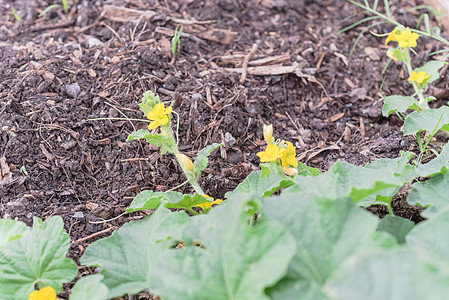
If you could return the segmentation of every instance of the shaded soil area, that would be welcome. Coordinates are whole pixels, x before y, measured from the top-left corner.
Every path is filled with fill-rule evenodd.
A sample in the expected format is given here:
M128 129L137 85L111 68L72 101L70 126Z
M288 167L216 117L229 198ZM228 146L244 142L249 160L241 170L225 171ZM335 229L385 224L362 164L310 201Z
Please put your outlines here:
M142 142L126 142L127 135L135 129L145 128L148 123L117 118L142 119L138 104L145 90L155 91L166 104L175 99L174 109L179 115L180 150L193 159L199 149L214 142L223 143L223 147L211 155L210 165L203 173L200 184L208 195L220 199L260 164L256 153L264 148L262 125L273 123L275 137L292 141L302 162L325 171L339 159L361 166L379 158L395 158L402 151L417 151L413 137L402 137L399 118L382 118L379 92L383 78L381 72L387 61L384 39L366 33L350 58L349 53L361 27L339 35L335 31L351 23L338 23L359 10L342 0L249 0L207 0L151 1L129 0L69 1L69 13L57 7L39 19L38 15L49 5L45 1L17 1L0 4L0 157L4 157L12 176L0 185L0 217L18 219L31 225L33 215L44 219L54 215L61 215L73 243L70 254L77 261L85 247L96 239L105 236L125 222L144 217L144 212L124 216L106 224L93 224L89 222L112 218L123 213L136 194L145 189L163 191L179 185L185 180L172 155L162 156L157 148ZM390 64L382 89L384 95L411 94L406 72L399 64ZM415 27L419 13L407 13L406 9L422 3L418 1L390 1L392 14L405 25ZM428 59L427 53L441 49L441 45L423 36L419 41L414 64L421 65ZM441 95L434 105L442 105L449 82L443 68L442 77L427 94ZM184 26L179 54L173 59L171 51L171 38L178 23ZM395 209L402 215L417 221L419 212L398 198ZM240 72L246 57L249 73L264 70L264 75L248 75L243 83ZM375 33L389 32L394 28L386 23L372 28ZM23 20L16 22L10 8L12 4ZM178 191L189 193L191 189L186 186Z

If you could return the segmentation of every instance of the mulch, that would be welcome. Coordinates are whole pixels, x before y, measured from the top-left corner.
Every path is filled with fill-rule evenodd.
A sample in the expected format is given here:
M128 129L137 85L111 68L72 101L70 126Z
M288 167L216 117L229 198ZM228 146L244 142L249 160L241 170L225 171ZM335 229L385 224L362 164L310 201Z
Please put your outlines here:
M203 147L214 142L223 143L223 147L211 155L209 167L203 172L200 184L208 195L218 199L234 188L251 172L259 168L256 153L264 148L262 125L273 123L275 137L292 141L302 162L325 171L339 159L361 166L380 158L395 158L402 151L418 151L414 138L402 136L400 120L395 117L382 118L379 92L384 78L381 72L387 61L384 39L368 33L360 40L351 58L348 53L363 26L338 35L337 31L353 21L340 22L360 10L342 0L222 0L141 1L137 0L93 1L69 1L70 9L68 15L61 9L54 9L40 19L37 14L46 8L46 1L17 1L0 4L0 159L3 179L0 183L0 217L21 220L31 226L33 216L45 219L53 215L60 215L73 242L69 255L77 261L86 247L95 240L106 236L126 222L144 217L146 212L125 215L105 224L93 224L88 222L116 217L125 211L135 195L144 190L165 191L185 181L172 155L161 155L158 149L143 142L126 142L127 135L136 129L145 128L147 123L113 118L143 119L138 104L145 90L153 90L166 103L176 99L174 109L179 115L180 150L191 158ZM384 95L411 94L405 69L400 64L390 64L382 88ZM422 1L390 1L392 14L406 26L415 27L420 13L405 11ZM413 63L420 66L428 59L427 54L443 46L428 38L421 37ZM448 85L444 74L427 93L437 95L434 105L446 104ZM180 53L173 59L171 52L171 39L177 24L184 24ZM419 209L408 207L403 199L397 199L394 209L405 217L419 221ZM393 25L383 24L371 29L378 34L392 31ZM9 6L13 6L23 20L16 23ZM383 206L372 209L380 215L387 213ZM185 186L178 191L189 194L193 189Z

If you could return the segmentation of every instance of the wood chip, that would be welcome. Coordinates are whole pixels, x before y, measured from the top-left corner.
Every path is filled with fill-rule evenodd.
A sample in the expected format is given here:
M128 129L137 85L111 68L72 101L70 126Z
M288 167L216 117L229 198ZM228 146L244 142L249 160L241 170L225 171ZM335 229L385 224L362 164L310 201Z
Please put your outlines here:
M343 111L342 113L338 113L329 118L329 122L332 123L342 118L345 114Z
M149 10L145 10L145 11L127 8L118 6L110 5L104 5L103 9L104 13L104 18L117 22L127 22L137 20L142 17L144 20L149 21L156 15L156 12Z
M12 175L10 171L10 169L7 163L6 164L6 159L5 157L1 157L0 160L0 181L6 180L7 179L11 177Z

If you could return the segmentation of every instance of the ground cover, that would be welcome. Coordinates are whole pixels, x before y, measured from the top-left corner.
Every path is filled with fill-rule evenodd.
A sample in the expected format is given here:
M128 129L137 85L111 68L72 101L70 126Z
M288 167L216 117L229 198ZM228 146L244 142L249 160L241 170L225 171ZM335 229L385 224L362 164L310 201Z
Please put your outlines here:
M96 239L106 236L129 221L141 219L153 211L140 210L107 223L94 223L121 215L142 190L162 192L181 184L185 179L173 155L162 156L158 147L137 141L125 142L131 132L146 128L147 123L117 118L143 118L138 106L145 91L153 90L166 102L175 99L173 107L179 114L179 149L192 159L200 149L212 143L222 143L222 147L209 157L210 164L198 180L205 193L215 198L222 198L237 187L251 172L259 169L259 158L256 154L266 148L261 126L272 123L277 137L294 143L299 161L322 171L344 169L350 178L352 168L342 163L335 165L338 159L361 167L380 158L398 158L401 150L419 153L419 145L412 136L403 136L402 123L396 116L383 117L379 91L387 95L410 95L410 86L406 85L408 75L399 64L390 64L383 86L381 72L387 60L383 38L365 34L350 58L348 54L361 28L338 34L339 22L359 10L345 1L204 1L154 2L125 1L71 3L69 14L55 8L40 19L37 13L47 8L45 3L15 1L14 6L22 21L16 21L7 5L1 6L0 48L1 144L0 217L20 220L31 226L34 215L43 219L59 214L71 240L69 254L77 263L85 249ZM393 199L393 210L396 215L418 222L422 220L422 208L411 206L405 201L410 185ZM419 14L405 10L421 3L391 1L391 13L405 26L415 27ZM422 65L428 60L427 53L442 49L442 45L429 38L421 37L414 64ZM427 93L437 96L430 106L441 107L448 97L443 66L442 78L434 82ZM172 58L171 39L176 25L183 22L183 34L179 54ZM377 164L365 176L389 177L395 188L404 183ZM365 199L349 188L336 191L331 197L351 197L358 200ZM308 192L307 187L321 184L312 178L296 182L299 190ZM270 219L281 218L269 204L264 202L260 207ZM388 212L385 206L374 206L369 209L382 217ZM377 33L390 32L395 26L381 25L373 28ZM436 149L447 141L443 135L430 143ZM249 68L244 82L241 73L245 58ZM95 268L81 267L81 276L93 273ZM187 184L177 191L188 194L193 190ZM336 276L328 289L341 287ZM333 192L323 181L320 191ZM298 210L316 205L306 201ZM418 191L414 191L416 203L422 201ZM433 180L445 183L445 174ZM146 11L142 18L137 13L131 9ZM430 176L429 171L421 170L420 176ZM164 293L164 284L160 283L158 292ZM267 224L267 230L281 230ZM373 223L367 222L368 231L373 229ZM66 297L70 284L60 296ZM110 120L91 120L99 118L116 118ZM336 207L345 207L342 199ZM323 276L329 276L329 270L323 270ZM392 257L401 257L400 251Z

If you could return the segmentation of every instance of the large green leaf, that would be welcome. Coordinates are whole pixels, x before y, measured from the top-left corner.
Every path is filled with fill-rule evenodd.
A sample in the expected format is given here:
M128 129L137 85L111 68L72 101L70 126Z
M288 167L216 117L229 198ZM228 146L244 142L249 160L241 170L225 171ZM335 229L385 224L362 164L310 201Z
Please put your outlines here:
M233 197L233 195L241 193L246 193L255 194L262 197L270 196L277 191L283 188L288 187L294 184L294 182L290 180L286 180L282 178L278 173L271 174L263 178L261 178L262 171L254 171L247 176L234 190L225 194L225 197L228 198Z
M324 289L330 299L359 300L376 300L383 299L406 300L420 300L424 299L441 300L447 299L449 292L449 274L441 270L437 263L429 261L421 252L408 248L403 247L386 250L371 251L357 254L348 259L340 269L334 273L327 283Z
M208 163L208 158L211 153L216 149L222 145L218 143L214 143L211 145L209 145L199 151L194 161L194 171L197 176L207 167Z
M140 221L134 221L127 223L109 237L92 243L86 250L81 259L81 264L92 266L100 266L103 270L99 273L104 276L103 282L109 289L108 298L120 296L127 293L131 294L139 292L147 288L149 283L148 279L150 271L155 262L162 253L174 245L178 239L183 227L190 219L184 212L173 213L164 207L159 207L153 214Z
M38 283L42 286L52 286L58 292L62 291L62 284L70 281L77 275L78 271L76 263L66 257L70 243L70 239L64 229L62 218L58 216L53 216L43 223L37 218L34 219L32 230L22 237L7 244L0 250L0 299L25 299L34 288L35 284Z
M440 153L441 154L429 162L425 164L417 164L415 167L416 172L419 176L424 177L432 177L439 174L448 172L449 166L449 148L448 144L446 144Z
M161 153L164 154L168 152L169 152L173 153L176 146L176 145L175 141L171 138L164 136L160 134L153 134L149 131L145 129L139 129L141 130L134 131L128 136L127 141L145 139L147 143L151 144L157 147L161 147Z
M133 200L130 206L126 211L128 213L142 210L147 209L155 209L163 202L163 206L167 208L180 209L190 210L197 205L211 200L206 198L202 195L196 194L183 194L175 191L165 192L154 192L150 190L145 190L138 194Z
M423 214L424 216L429 217L433 215L439 211L449 206L449 174L445 173L436 176L428 180L423 182L419 182L412 185L412 189L409 194L407 198L407 202L411 205L417 205L427 207Z
M105 284L101 282L104 276L97 274L86 276L78 280L72 289L72 292L69 299L74 300L90 299L97 300L107 300L109 291Z
M427 81L427 85L433 82L438 79L439 79L439 71L443 66L447 64L447 63L443 61L433 60L428 62L423 66L418 68L414 69L415 72L424 71L429 75L430 75L430 77Z
M448 207L429 220L426 220L416 225L414 229L407 235L406 239L408 244L419 248L427 252L432 258L445 265L447 271L449 271L449 207Z
M10 242L16 239L21 237L28 232L28 228L27 228L26 224L20 221L16 221L8 219L0 219L0 249L5 245Z
M384 162L381 168L370 166L364 167L360 167L343 162L337 162L326 172L321 175L313 177L307 177L297 176L293 179L298 185L293 187L288 191L293 192L300 191L310 193L322 198L330 199L335 199L349 196L356 202L360 201L370 195L379 193L383 190L394 187L401 187L408 180L395 174L397 173L397 160L390 160L392 166L390 167Z
M290 265L289 277L296 280L299 285L310 285L312 281L320 286L324 284L333 271L340 265L342 261L353 254L379 245L383 247L382 238L375 233L378 225L378 218L356 206L350 199L338 199L331 201L306 197L293 193L283 193L279 197L263 198L263 209L262 214L266 219L281 222L288 228L295 238L298 250ZM391 246L391 237L387 246Z
M384 231L389 233L394 236L399 243L405 243L405 238L410 231L416 225L411 221L407 219L397 216L390 215L386 215L379 223L377 229L380 231Z
M248 215L257 208L257 203L243 194L239 194L212 210L209 214L196 217L183 234L187 245L181 250L175 249L165 253L154 267L150 277L150 292L155 293L165 299L245 299L268 299L263 290L282 278L295 251L295 245L293 239L284 226L274 222L266 222L252 226L248 226Z
M387 117L391 114L397 112L405 113L408 109L419 109L418 101L414 97L408 96L396 95L392 95L387 97L383 100L384 103L382 108L382 112L383 116Z
M129 213L142 210L149 209L155 209L158 207L162 200L166 198L166 193L160 192L156 192L156 193L150 190L144 190L135 196L132 202L128 208L126 209L126 213Z
M406 116L403 127L404 136L405 135L417 134L418 132L425 131L431 134L434 130L438 130L442 129L446 130L447 124L449 124L449 107L443 106L437 109L428 109L420 112L416 111L407 116Z

